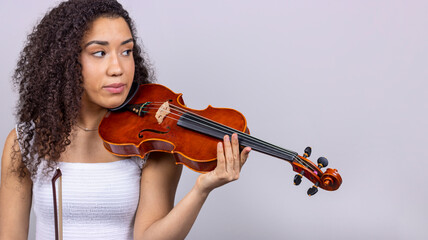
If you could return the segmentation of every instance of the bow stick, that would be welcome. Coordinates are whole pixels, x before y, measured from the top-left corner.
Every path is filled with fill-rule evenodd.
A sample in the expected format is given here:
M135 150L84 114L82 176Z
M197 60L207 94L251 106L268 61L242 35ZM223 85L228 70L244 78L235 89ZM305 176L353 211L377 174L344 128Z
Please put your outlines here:
M63 234L62 213L62 175L61 171L58 167L52 179L53 200L54 210L55 231L55 239L58 240L62 240L63 238ZM59 179L58 184L58 209L57 206L57 202L56 195L57 197L56 190L56 184L55 184L57 179Z

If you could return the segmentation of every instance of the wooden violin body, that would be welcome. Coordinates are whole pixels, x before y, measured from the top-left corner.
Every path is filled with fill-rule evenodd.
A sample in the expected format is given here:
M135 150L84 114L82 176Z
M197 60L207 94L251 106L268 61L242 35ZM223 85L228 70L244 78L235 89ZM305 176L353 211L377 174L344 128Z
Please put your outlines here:
M178 164L183 164L195 171L206 172L213 170L216 166L216 145L224 135L231 135L237 132L241 146L248 146L255 150L290 162L294 169L300 176L304 176L318 186L326 190L336 190L340 185L342 180L336 169L329 169L324 173L320 168L305 157L300 156L295 152L273 145L249 135L246 119L241 113L233 109L225 108L216 108L209 106L203 110L195 110L186 107L182 98L182 94L177 94L162 85L154 84L145 84L140 86L136 94L129 103L121 110L107 113L99 126L99 133L107 150L119 156L139 156L143 157L150 152L158 151L172 153Z
M105 147L111 152L117 155L124 156L144 156L149 153L155 151L161 151L173 154L177 163L185 165L195 171L202 172L207 172L213 170L216 166L216 146L219 141L212 137L189 130L177 125L177 121L184 112L182 111L191 112L220 123L229 124L229 126L242 132L247 132L246 120L243 115L235 110L226 108L218 109L210 106L204 110L193 110L185 107L181 94L176 94L164 86L155 84L147 84L139 86L141 87L128 106L144 103L149 103L141 109L144 113L139 116L133 111L111 112L107 113L100 125L99 130L99 134L103 138ZM181 109L173 109L160 123L156 115L159 111L159 107L166 102L171 106L178 107ZM219 109L222 114L218 114Z

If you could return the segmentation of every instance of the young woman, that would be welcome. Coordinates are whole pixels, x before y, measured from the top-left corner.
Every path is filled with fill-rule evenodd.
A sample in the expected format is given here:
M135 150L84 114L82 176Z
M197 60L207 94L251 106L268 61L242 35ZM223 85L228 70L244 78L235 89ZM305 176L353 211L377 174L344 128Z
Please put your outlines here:
M150 73L136 40L134 25L127 12L115 0L71 0L62 3L47 14L29 36L26 45L21 54L14 76L15 83L19 88L20 97L17 109L17 127L11 131L6 140L2 158L0 197L0 239L27 239L31 204L36 216L36 239L55 239L51 179L57 166L61 169L63 176L63 219L64 239L184 239L188 233L209 193L214 189L238 178L241 168L248 156L250 147L240 151L236 134L232 135L231 139L227 136L217 146L218 164L215 170L199 176L193 188L175 207L174 198L182 167L177 165L171 155L166 153L151 153L147 159L118 157L106 151L97 131L98 125L108 109L121 105L125 100L133 82L144 84L150 82Z

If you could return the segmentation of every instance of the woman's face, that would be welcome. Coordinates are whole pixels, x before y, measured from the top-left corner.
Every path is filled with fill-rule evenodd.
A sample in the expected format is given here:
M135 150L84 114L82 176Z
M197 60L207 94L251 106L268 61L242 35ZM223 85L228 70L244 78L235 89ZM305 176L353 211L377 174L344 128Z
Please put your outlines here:
M116 107L124 102L132 84L134 76L135 67L132 50L134 44L131 32L125 20L121 17L115 18L100 17L94 21L88 31L84 36L82 42L82 51L80 56L80 60L82 67L83 84L84 92L82 98L82 104L89 107L98 106L105 108L111 108Z

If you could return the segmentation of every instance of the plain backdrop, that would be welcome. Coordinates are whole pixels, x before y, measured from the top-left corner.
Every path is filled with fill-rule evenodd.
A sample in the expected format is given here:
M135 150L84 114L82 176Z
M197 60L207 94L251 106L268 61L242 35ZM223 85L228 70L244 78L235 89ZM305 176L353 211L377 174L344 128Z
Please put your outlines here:
M239 180L216 190L210 195L187 239L425 239L428 220L426 173L428 166L427 140L428 92L428 1L420 0L301 1L291 0L180 1L152 0L140 1L122 0L121 2L135 20L139 37L149 58L155 69L158 82L182 94L189 108L202 109L209 105L238 109L246 116L252 135L301 154L307 145L313 148L312 161L323 155L329 159L329 167L338 169L344 181L339 190L332 192L320 190L316 196L308 197L305 191L313 185L305 179L299 187L293 185L294 174L289 163L272 157L252 152ZM13 113L18 94L12 89L11 76L27 35L39 19L59 1L12 1L0 0L0 27L1 37L0 52L1 146L15 122ZM177 202L191 189L198 175L185 167L177 194ZM34 237L34 217L31 218L30 240Z

